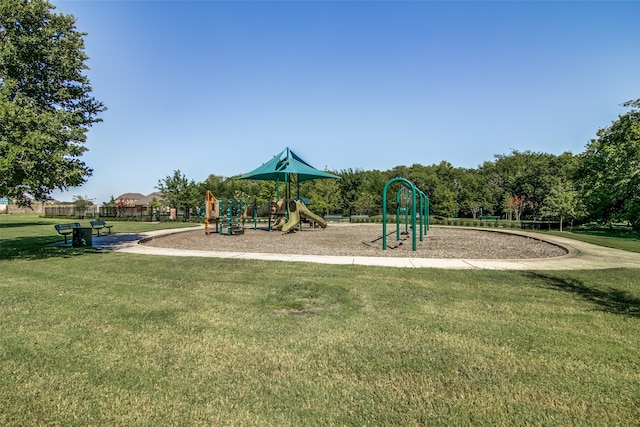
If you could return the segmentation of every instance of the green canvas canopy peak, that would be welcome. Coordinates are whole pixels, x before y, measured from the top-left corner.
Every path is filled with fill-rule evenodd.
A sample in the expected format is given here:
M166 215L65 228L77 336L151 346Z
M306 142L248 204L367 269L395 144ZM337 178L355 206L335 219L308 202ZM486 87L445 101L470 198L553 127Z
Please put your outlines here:
M301 182L318 179L340 179L338 176L325 172L316 169L287 147L287 148L256 169L238 178L239 179L266 180L281 182L291 182L292 176L295 176L297 182Z

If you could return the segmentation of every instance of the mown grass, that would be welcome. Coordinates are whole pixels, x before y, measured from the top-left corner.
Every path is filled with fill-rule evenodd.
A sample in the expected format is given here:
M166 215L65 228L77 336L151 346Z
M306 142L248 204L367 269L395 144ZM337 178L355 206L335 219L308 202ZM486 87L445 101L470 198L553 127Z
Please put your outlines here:
M66 257L93 251L89 248L78 249L50 246L50 244L64 241L64 237L55 230L55 224L64 223L79 222L84 227L90 227L90 220L76 220L49 218L40 217L33 214L23 215L0 215L0 259L28 258L32 259L62 256ZM162 229L185 227L192 227L196 225L192 223L175 222L151 223L120 221L106 221L113 226L112 231L122 233L143 232Z
M553 231L542 231L542 233L550 234L569 238L585 242L607 247L640 253L640 234L629 231L622 232L618 230L595 229L597 230L586 229L588 230L576 230L572 232L564 231L565 232Z
M253 261L141 256L84 249L32 257L22 247L21 254L0 260L0 425L476 425L634 425L640 417L640 283L636 272L624 269L578 272L445 271ZM4 216L1 220L2 250L21 236L39 237L30 225L10 227Z

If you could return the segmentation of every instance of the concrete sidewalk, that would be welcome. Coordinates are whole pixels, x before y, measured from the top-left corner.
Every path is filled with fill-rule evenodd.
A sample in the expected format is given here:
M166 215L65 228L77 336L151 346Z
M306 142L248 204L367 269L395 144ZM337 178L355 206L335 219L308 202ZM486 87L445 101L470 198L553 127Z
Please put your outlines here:
M515 230L507 232L546 241L561 246L569 251L566 255L554 258L498 260L459 259L406 258L347 256L326 256L264 253L187 250L153 247L138 243L147 239L163 235L195 230L193 228L183 228L142 233L128 234L120 233L93 238L93 247L121 252L151 255L192 257L226 258L294 262L307 262L329 264L378 266L408 268L475 269L502 270L581 270L615 268L640 268L640 253L636 253L603 247L561 237L531 233Z

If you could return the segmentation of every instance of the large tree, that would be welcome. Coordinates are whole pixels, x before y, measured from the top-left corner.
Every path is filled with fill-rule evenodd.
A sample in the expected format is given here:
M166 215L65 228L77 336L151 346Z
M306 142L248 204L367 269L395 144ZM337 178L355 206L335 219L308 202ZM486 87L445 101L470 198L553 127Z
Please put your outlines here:
M640 113L640 99L622 104L631 110L622 115L607 128L600 129L597 133L598 138L590 141L581 157L581 161L577 173L577 177L582 188L584 200L592 219L604 223L619 221L628 221L636 231L640 231Z
M491 192L490 198L496 209L500 207L498 201L505 193L510 195L503 202L510 201L512 195L524 196L528 203L523 214L530 216L537 216L544 200L551 188L558 179L567 180L573 169L574 157L571 153L566 152L559 156L540 152L512 150L509 155L495 155L495 162L485 162L479 169L480 173L484 178ZM485 211L490 211L489 207L485 206ZM508 213L510 208L506 208Z
M571 228L575 219L582 217L586 214L579 192L574 189L572 184L566 181L559 181L551 189L544 201L544 204L540 210L543 217L558 218L560 226L560 231L563 231L563 220L569 219Z
M357 170L350 169L342 170L336 174L341 178L338 183L341 199L340 205L344 215L345 214L350 215L355 213L355 203L361 194L364 181L364 171L356 169Z
M162 193L164 202L170 207L178 209L184 209L187 216L189 215L190 208L204 204L204 194L199 191L197 185L193 180L189 181L185 175L179 170L174 170L172 175L167 176L163 179L158 181L156 188Z
M337 179L318 179L310 182L310 188L307 194L310 199L310 208L324 215L328 215L340 211L340 204L341 200L340 191L340 186Z
M28 204L30 199L45 200L54 189L65 189L82 185L93 172L80 158L86 150L86 134L92 124L102 120L97 116L107 108L91 95L92 89L84 71L88 69L86 62L88 58L84 51L84 33L76 31L74 16L54 13L55 7L45 0L0 0L0 195L17 199L20 204Z
M489 213L493 211L491 200L491 190L489 186L483 179L478 170L472 169L460 169L458 196L457 203L466 214L471 214L474 219L476 219L482 208Z

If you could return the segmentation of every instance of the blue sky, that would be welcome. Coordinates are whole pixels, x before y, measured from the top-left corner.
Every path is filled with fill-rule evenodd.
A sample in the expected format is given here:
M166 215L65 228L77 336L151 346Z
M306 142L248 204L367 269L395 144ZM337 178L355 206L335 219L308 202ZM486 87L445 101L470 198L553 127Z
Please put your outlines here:
M88 134L88 151L82 158L95 172L84 186L52 195L59 200L70 201L74 195L87 196L100 203L126 192L151 193L159 180L179 169L190 179L201 181L211 174L233 176L256 168L288 146L317 168L386 170L398 165L433 164L445 160L457 167L473 168L513 149L559 154L568 150L578 155L599 128L607 126L626 110L620 104L640 97L640 2L470 1L439 2L431 1L52 1L59 11L76 16L78 30L88 33L85 40L93 94L109 108Z

